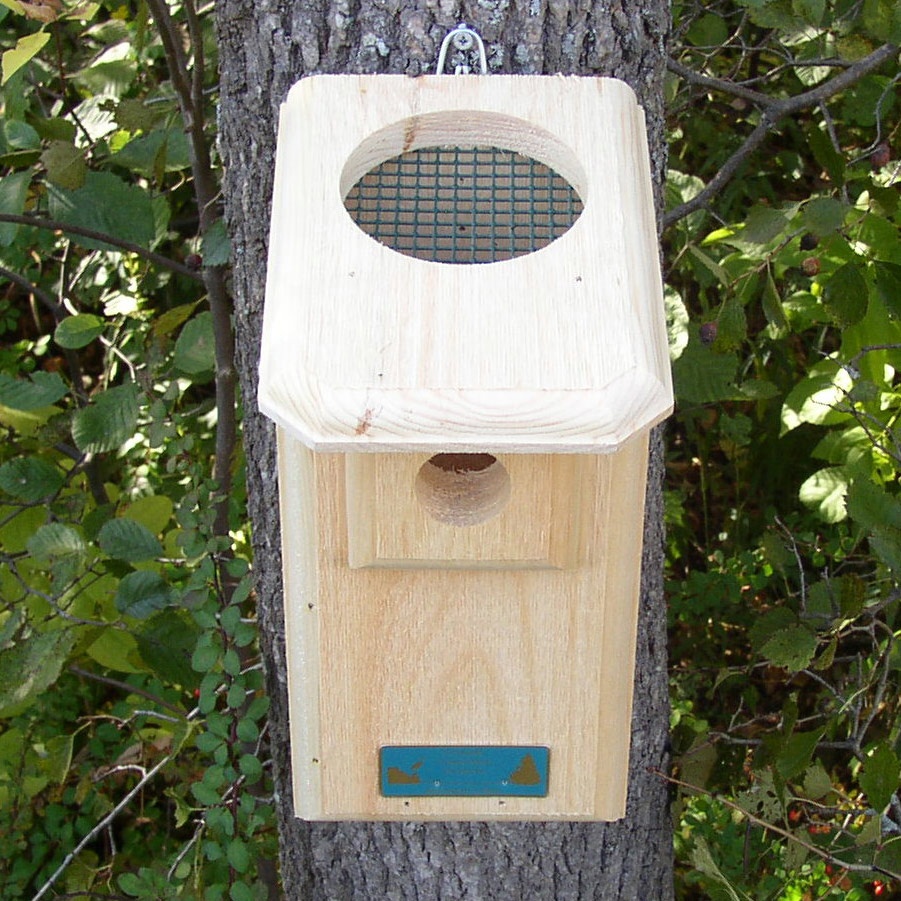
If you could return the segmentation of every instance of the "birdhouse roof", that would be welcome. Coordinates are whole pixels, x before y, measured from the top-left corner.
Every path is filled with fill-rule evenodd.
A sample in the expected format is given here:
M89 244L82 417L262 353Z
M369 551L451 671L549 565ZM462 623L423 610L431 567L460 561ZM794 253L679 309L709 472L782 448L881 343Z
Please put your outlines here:
M610 452L666 416L672 408L672 390L644 118L629 87L618 80L556 76L337 76L308 77L294 86L281 110L271 227L259 385L259 407L293 436L319 451L439 450L529 452ZM345 198L360 178L385 161L413 150L444 147L497 147L539 161L567 181L581 198L582 212L566 232L538 250L502 261L459 264L412 257L370 237L345 209Z

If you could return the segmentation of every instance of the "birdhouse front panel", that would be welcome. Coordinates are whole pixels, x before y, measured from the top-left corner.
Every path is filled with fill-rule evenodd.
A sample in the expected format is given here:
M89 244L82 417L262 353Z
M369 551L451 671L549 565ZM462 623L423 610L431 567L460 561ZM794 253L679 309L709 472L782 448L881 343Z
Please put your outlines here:
M281 433L280 495L286 555L286 603L296 813L308 819L615 819L624 813L641 544L634 539L642 524L647 442L642 434L615 455L582 455L568 459L575 463L573 504L558 517L571 526L568 551L556 561L483 560L470 569L459 564L461 554L478 555L481 544L511 531L503 513L473 532L471 549L460 548L460 527L435 522L434 558L418 557L354 567L349 564L349 521L355 502L347 495L349 454L318 454ZM423 794L418 780L384 793L381 759L386 748L545 748L547 793ZM407 482L408 497L400 512L415 502L413 484ZM542 475L544 461L537 459L536 475ZM536 498L547 490L535 481ZM470 774L477 783L485 767Z
M295 85L281 111L258 403L278 426L288 679L296 813L308 819L616 819L625 812L648 433L671 410L672 394L643 116L628 86L609 79L502 76L315 76Z

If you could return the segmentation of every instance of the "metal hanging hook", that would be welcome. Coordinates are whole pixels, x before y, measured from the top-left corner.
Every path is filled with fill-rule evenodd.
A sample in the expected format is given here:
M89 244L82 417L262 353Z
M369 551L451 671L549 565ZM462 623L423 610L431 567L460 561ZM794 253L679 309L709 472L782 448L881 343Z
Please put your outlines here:
M475 46L478 52L481 74L488 74L487 59L484 44L480 36L465 23L460 23L457 27L449 32L445 37L440 48L437 65L437 74L444 74L448 50L451 44L458 50L462 52L470 51ZM464 64L455 66L454 75L470 74L470 67Z

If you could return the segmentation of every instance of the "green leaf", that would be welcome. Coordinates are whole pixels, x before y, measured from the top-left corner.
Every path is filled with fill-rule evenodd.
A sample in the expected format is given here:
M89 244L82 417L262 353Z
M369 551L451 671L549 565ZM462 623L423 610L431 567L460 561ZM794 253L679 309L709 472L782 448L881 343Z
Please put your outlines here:
M227 850L227 858L231 866L240 874L246 873L250 866L250 855L243 840L239 839L234 839L229 844Z
M26 378L17 378L0 372L0 405L19 410L28 411L37 410L55 403L68 393L68 388L59 374L38 371Z
M718 330L715 345L717 351L737 348L747 338L747 320L743 305L737 297L731 295L723 302L717 317Z
M19 69L30 61L46 44L50 38L50 33L45 31L39 31L32 34L19 38L14 48L6 51L2 55L2 85L6 83Z
M115 598L116 609L122 613L138 619L146 619L154 612L167 606L172 598L172 592L169 586L159 574L151 571L139 571L130 573L123 578L119 584Z
M895 263L876 261L873 265L875 277L875 285L877 294L884 304L891 319L901 319L901 265Z
M73 437L79 450L86 453L98 453L116 449L135 434L139 412L137 386L131 383L111 388L96 396L90 405L77 412L74 417L72 427Z
M146 495L137 499L127 506L124 512L126 517L139 523L155 534L162 532L170 522L174 507L172 500L165 495Z
M174 350L174 365L183 372L193 375L212 371L215 366L215 350L212 314L205 310L185 324L176 342Z
M104 320L94 314L79 314L77 315L69 316L59 322L54 333L54 339L59 346L68 349L78 349L86 346L103 332L105 325Z
M54 559L69 557L81 558L85 555L86 547L83 539L79 533L72 528L61 523L51 523L41 526L29 539L27 545L29 553L38 560L42 562L49 562Z
M208 267L228 265L230 261L231 247L229 238L227 233L224 219L220 218L213 222L204 235L201 248L204 266Z
M762 655L776 666L785 668L793 672L804 669L809 665L815 654L817 642L816 636L802 625L793 625L780 630L767 640L761 649Z
M788 322L783 305L782 300L771 271L768 267L766 274L763 278L763 286L761 296L761 305L768 322L780 330L788 327Z
M89 172L82 187L76 190L68 190L53 184L48 185L49 212L52 218L111 236L145 247L151 244L156 232L150 195L146 190L126 182L109 172ZM72 234L70 240L88 248L114 250L118 249L102 241Z
M848 479L846 471L839 467L827 467L814 473L803 482L799 490L799 499L808 507L815 510L826 523L836 523L845 519L847 515L845 498L848 488Z
M827 132L818 126L813 126L807 132L807 143L813 155L815 162L828 174L830 179L835 186L840 186L844 184L845 176L845 166L844 157L835 149Z
M901 501L889 494L885 490L866 478L855 478L848 490L847 506L849 515L856 521L868 529L886 525L901 529Z
M23 215L31 179L31 171L23 171L10 174L0 180L0 212L12 215ZM15 241L20 229L19 225L12 223L0 223L0 246L8 247Z
M881 812L887 807L893 795L899 788L899 777L901 777L901 763L895 753L887 742L881 742L864 763L863 771L859 779L861 787L866 794L872 807Z
M58 140L52 142L41 156L41 161L47 170L47 176L49 180L63 188L74 190L80 188L84 185L88 169L84 153L70 142Z
M37 633L0 652L0 716L6 715L45 691L56 682L76 641L76 630L67 629L53 632Z
M803 772L808 768L817 743L823 735L822 729L812 732L791 734L784 742L775 763L777 771L786 780L791 779Z
M138 649L142 659L156 675L166 682L176 684L188 689L196 688L200 683L200 676L191 666L192 654L200 632L194 623L183 612L167 607L151 617L136 634Z
M231 885L229 892L230 901L255 901L256 896L250 886L243 882L236 882Z
M163 550L158 538L144 526L130 518L116 518L105 523L98 533L98 541L102 550L111 557L133 563L153 559L162 555Z
M826 284L823 299L824 305L839 327L851 326L862 320L867 311L868 297L868 289L860 267L857 263L846 263L833 273Z
M843 224L847 208L845 204L833 198L821 197L812 200L804 206L802 219L806 229L816 235L822 237L840 228Z
M19 500L29 503L34 503L56 493L64 485L65 477L57 468L40 458L34 457L17 457L0 466L0 488Z
M183 128L175 128L155 130L131 140L111 158L113 162L147 176L157 176L160 170L170 173L190 168L189 144Z
M749 637L753 649L759 653L770 638L782 630L797 624L797 618L792 611L784 607L778 607L755 619L749 631Z
M690 342L679 358L672 364L677 397L681 403L712 403L740 396L735 384L738 366L738 358L732 353L718 353L701 343L694 328Z
M135 639L131 633L112 629L104 629L100 634L85 650L88 656L102 666L123 673L135 673L144 671L138 664L137 644Z
M767 244L782 233L786 228L788 221L788 214L784 211L763 206L759 206L752 209L747 217L743 228L731 239L729 243Z

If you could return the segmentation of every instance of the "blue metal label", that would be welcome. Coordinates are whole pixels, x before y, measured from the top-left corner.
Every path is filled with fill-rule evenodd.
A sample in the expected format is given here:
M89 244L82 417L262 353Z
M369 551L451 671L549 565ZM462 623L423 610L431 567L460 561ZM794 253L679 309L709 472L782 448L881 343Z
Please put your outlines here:
M380 749L380 782L382 795L388 797L443 796L498 796L545 797L548 792L549 748L540 746L387 746Z

